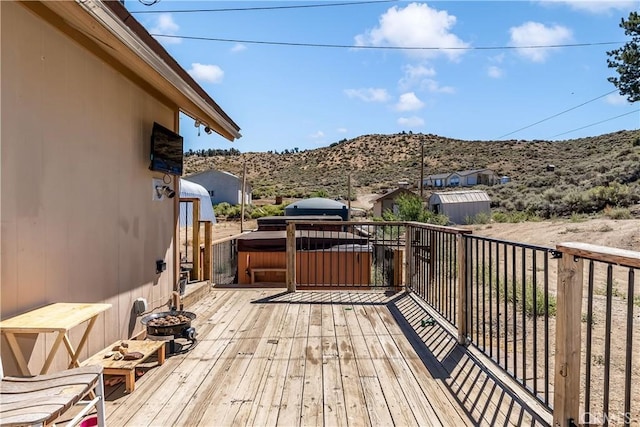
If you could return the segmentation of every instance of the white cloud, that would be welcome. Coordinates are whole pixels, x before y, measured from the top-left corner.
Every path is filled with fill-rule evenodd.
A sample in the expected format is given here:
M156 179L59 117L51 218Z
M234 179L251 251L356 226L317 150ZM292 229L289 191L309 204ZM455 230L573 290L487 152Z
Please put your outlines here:
M614 94L610 94L605 97L605 102L612 105L624 105L628 104L628 101L626 97L621 95L618 93L612 93Z
M339 133L347 133L348 131L348 129L344 128L338 128L336 131Z
M192 67L187 72L196 80L201 83L203 82L214 83L220 83L224 76L224 71L220 67L216 65L212 65L196 63L192 63Z
M455 89L450 86L442 86L436 81L432 79L427 79L423 81L422 87L427 89L429 91L435 93L446 93L450 94L455 93Z
M417 87L421 90L426 90L437 93L455 93L455 88L448 86L442 86L435 80L431 78L437 74L434 68L421 65L414 66L409 64L403 67L404 74L398 84L401 90L406 91L413 87Z
M408 47L451 48L464 48L470 46L450 31L456 22L456 17L446 12L431 8L426 4L412 3L404 8L394 6L381 15L377 27L365 31L365 33L355 36L355 45L360 46L389 46ZM446 55L452 60L459 58L464 51L460 50L424 49L426 50L410 50L404 51L408 54L421 57L434 57L440 55Z
M397 120L397 122L400 126L413 128L414 127L420 127L424 126L425 123L423 119L419 117L413 116L411 117L402 117Z
M149 31L151 34L176 35L180 27L175 23L171 14L169 13L162 13L157 16L156 24L151 27ZM179 44L182 40L178 38L155 36L156 40L169 44Z
M239 52L243 51L247 49L246 45L239 43L237 43L231 48L231 52Z
M398 102L395 107L397 111L415 111L420 109L424 107L424 103L416 96L414 92L409 92L401 95Z
M312 137L310 138L316 139L323 138L325 136L324 132L320 131L318 131L308 136Z
M536 46L544 46L564 44L568 42L572 39L572 32L568 28L558 25L548 27L541 23L529 21L517 27L512 27L509 31L511 36L510 41L510 45L515 47ZM553 48L523 48L517 50L520 55L534 62L544 62L547 58Z
M401 90L407 90L412 87L420 86L422 82L425 78L436 76L436 72L434 68L421 65L414 66L410 64L408 64L403 67L404 74L398 83Z
M504 73L504 72L500 67L496 66L489 66L487 70L487 73L489 77L494 78L499 78L503 77Z
M600 0L596 1L592 0L544 0L539 3L546 5L553 5L557 4L566 5L575 10L584 11L592 13L608 13L614 10L631 11L636 10L638 6L637 0Z
M350 98L356 98L366 102L384 102L389 101L390 97L388 93L385 89L375 88L367 88L365 89L348 89L344 90L345 94Z

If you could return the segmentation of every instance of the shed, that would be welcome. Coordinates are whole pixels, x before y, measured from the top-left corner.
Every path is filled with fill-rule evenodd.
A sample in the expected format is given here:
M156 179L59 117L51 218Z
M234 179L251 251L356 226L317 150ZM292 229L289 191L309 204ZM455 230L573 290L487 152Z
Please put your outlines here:
M193 182L188 181L184 179L180 179L180 198L196 198L200 199L200 208L199 221L209 221L216 224L216 218L208 191L202 186ZM192 225L193 213L193 203L180 201L180 226L183 227Z
M225 202L234 205L241 205L244 197L245 204L250 204L252 199L252 189L250 183L246 182L243 191L242 178L225 171L211 169L194 174L185 177L186 180L199 184L205 188L209 195L211 204L214 205Z
M285 209L285 215L289 216L312 215L339 215L344 221L348 220L348 207L343 203L333 200L325 198L311 198L307 199L304 199L289 205Z
M475 190L470 190L466 191L440 192L434 192L429 199L429 209L438 214L446 215L453 224L463 224L467 223L469 218L473 218L479 214L486 214L490 215L490 199L488 195L485 191Z
M417 196L417 194L405 188L397 188L386 193L374 199L373 212L374 216L380 217L388 210L392 211L395 214L397 214L398 205L397 207L396 199L403 195L408 195Z

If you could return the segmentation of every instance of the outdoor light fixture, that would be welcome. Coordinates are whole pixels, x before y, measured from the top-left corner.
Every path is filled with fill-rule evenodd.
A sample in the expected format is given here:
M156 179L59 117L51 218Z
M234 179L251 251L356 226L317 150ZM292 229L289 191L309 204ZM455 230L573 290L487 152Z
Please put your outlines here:
M156 190L158 198L163 198L161 197L165 196L170 199L175 197L175 191L172 189L167 185L163 185L159 186L156 186Z
M210 127L208 126L207 125L204 129L207 134L211 134L212 131Z

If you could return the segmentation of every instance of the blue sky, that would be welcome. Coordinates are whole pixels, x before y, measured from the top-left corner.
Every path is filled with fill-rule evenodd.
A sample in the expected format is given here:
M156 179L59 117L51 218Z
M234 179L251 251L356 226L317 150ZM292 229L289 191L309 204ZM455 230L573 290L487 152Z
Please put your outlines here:
M621 19L640 7L640 1L500 1L374 2L326 7L291 7L350 3L321 1L160 1L146 7L151 0L126 0L125 6L153 34L174 37L156 37L176 60L191 74L241 128L242 138L232 143L219 136L199 133L190 117L181 117L181 133L185 138L185 150L207 148L236 148L243 152L294 149L313 149L366 134L422 133L466 140L564 140L640 127L640 105L628 103L606 79L617 74L607 66L607 51L620 47L628 38L619 26ZM268 10L202 11L212 9L272 7ZM530 46L559 46L565 47L534 48ZM197 40L180 37L215 39Z

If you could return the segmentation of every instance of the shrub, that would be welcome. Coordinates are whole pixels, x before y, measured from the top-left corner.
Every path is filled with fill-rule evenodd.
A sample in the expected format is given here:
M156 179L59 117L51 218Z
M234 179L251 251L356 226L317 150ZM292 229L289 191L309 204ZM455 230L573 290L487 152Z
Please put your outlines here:
M535 284L528 279L524 287L518 282L515 283L515 294L513 283L508 283L505 287L502 281L498 283L498 291L501 298L515 304L518 311L524 310L527 315L536 317L543 315L555 316L557 312L557 302L556 297L552 294L548 294L548 307L545 306L545 297L544 290L539 284ZM535 289L535 300L534 297L534 287Z
M398 213L394 214L392 211L388 210L383 213L383 219L387 221L412 221L442 225L446 225L450 222L446 215L436 214L424 208L422 199L418 195L403 194L394 200L398 207Z
M251 213L251 218L254 219L271 216L280 216L284 215L284 209L285 205L284 204L280 205L266 205L258 207L254 207Z
M223 202L218 204L213 207L215 215L218 216L227 216L231 206L228 202Z
M609 218L617 220L626 219L631 219L632 217L630 210L627 208L614 208L607 206L604 210L604 215Z
M486 212L481 212L473 216L466 216L465 219L465 224L488 224L491 220L491 214Z

